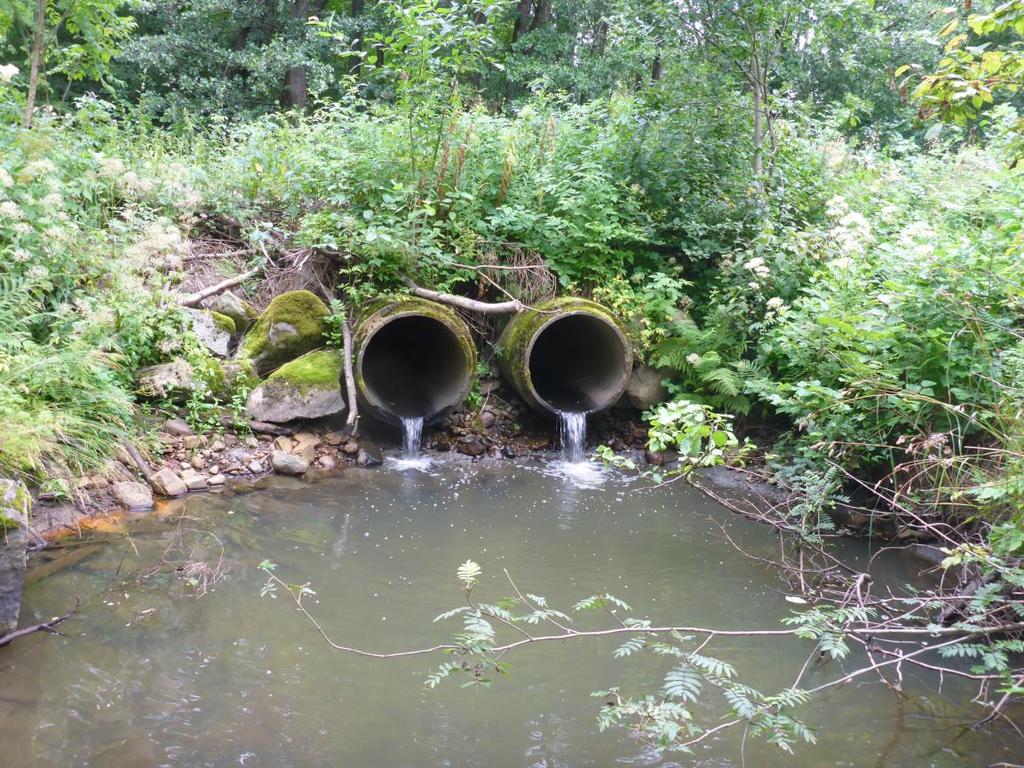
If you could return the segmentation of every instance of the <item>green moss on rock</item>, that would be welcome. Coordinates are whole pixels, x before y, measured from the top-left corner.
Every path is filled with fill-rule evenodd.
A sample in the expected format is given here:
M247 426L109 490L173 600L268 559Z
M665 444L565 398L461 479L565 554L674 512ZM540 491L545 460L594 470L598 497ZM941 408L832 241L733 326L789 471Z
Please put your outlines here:
M252 360L258 373L265 373L323 345L324 320L330 312L321 300L309 291L292 291L280 295L274 299L252 329L245 336L240 345L237 358Z
M237 330L235 320L227 315L211 310L210 314L216 326L221 329L233 335Z
M268 383L280 384L287 383L297 388L302 394L314 388L338 387L343 369L343 356L335 350L318 350L306 354L280 367L267 379Z

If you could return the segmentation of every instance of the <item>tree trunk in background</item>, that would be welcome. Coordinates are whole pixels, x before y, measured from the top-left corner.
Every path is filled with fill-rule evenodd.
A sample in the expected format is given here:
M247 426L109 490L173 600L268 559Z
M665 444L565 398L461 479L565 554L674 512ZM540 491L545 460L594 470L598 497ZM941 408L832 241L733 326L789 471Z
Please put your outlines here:
M300 64L289 67L287 79L289 102L293 108L304 109L308 102L308 87L305 66ZM292 8L292 17L297 20L304 26L310 14L309 0L294 0Z
M351 10L351 14L355 21L355 27L353 40L350 49L355 54L351 59L351 64L349 70L350 74L357 78L360 76L362 67L362 53L364 49L363 41L365 35L365 31L362 27L362 22L361 18L365 7L365 0L352 0Z
M529 31L532 22L533 14L533 0L519 0L517 6L517 10L512 38L513 43L517 42L521 37Z
M661 57L656 55L653 60L651 70L651 79L654 83L660 80L663 72L663 66Z
M546 25L552 19L552 7L551 0L537 0L536 6L530 26L530 31L535 31Z
M37 0L31 55L29 85L22 125L25 129L31 127L37 95L39 78L42 67L43 51L43 40L46 17L47 0Z

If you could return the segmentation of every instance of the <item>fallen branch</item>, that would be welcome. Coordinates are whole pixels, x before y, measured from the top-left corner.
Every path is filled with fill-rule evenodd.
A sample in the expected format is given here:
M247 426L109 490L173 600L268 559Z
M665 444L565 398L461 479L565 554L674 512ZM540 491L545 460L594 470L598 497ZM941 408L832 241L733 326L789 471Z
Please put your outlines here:
M230 289L255 276L261 272L263 268L261 265L239 275L203 289L195 293L182 296L179 300L179 304L184 307L194 307L204 300L210 297Z
M348 403L348 414L346 420L346 425L351 435L355 435L358 429L358 406L355 382L353 370L353 350L352 333L347 315L342 323L343 345L343 364Z
M62 623L72 616L77 611L78 603L76 600L75 608L63 615L38 624L13 631L3 636L0 636L0 647L4 647L15 640L42 630L51 634L57 634L53 628Z
M525 306L517 300L513 300L502 302L485 302L442 292L435 291L423 288L417 285L407 277L404 282L413 295L453 306L465 310L489 315L506 314L515 314L521 312Z
M129 442L126 441L122 444L126 452L146 480L150 481L152 477L152 471L149 465L134 446Z

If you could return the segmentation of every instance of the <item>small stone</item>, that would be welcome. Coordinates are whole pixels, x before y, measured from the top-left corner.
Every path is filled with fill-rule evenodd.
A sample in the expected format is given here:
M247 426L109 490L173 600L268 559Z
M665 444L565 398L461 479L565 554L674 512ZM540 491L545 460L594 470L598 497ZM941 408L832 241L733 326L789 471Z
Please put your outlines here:
M163 431L158 431L156 437L157 441L164 446L169 446L173 445L177 442L176 438L172 435L168 433Z
M207 468L207 472L211 475L215 475L220 473L220 467L216 464L212 464Z
M280 474L289 475L299 475L303 474L308 470L309 464L304 458L284 451L276 450L272 454L272 463L274 471Z
M331 446L338 446L345 442L345 438L341 433L334 431L326 433L323 437L323 441Z
M480 421L483 428L488 429L494 426L496 421L496 417L494 413L488 410L484 410L480 415Z
M249 426L252 431L261 435L285 435L290 434L292 430L288 427L261 421L254 420L249 422Z
M293 445L293 442L291 438L287 436L279 436L273 441L274 449L282 451L290 451Z
M161 495L169 497L175 497L183 495L187 493L188 489L184 482L169 468L164 468L151 476L150 483L154 490Z
M222 440L226 446L231 447L238 445L241 442L237 436L229 433L222 436Z
M207 463L205 459L201 456L195 456L189 462L192 468L199 470L204 469Z
M126 481L115 483L112 488L112 492L116 500L122 505L132 511L139 511L151 509L153 505L153 497L150 488L139 482Z
M504 454L502 448L498 446L493 446L489 449L488 454L490 458L500 460L504 458Z
M226 443L222 440L215 440L211 446L210 450L217 453L222 452L226 447Z
M190 491L204 490L207 486L207 482L205 478L194 470L187 469L182 472L181 477L182 481Z
M173 436L180 437L194 435L193 431L186 421L182 419L176 418L165 421L162 427L163 431Z
M90 478L90 484L92 488L98 490L102 490L107 488L111 485L108 480L101 476L97 475Z
M323 455L318 460L318 465L321 469L328 470L332 470L336 468L337 462L333 456L329 455Z
M264 465L259 461L254 460L247 465L248 471L254 474L261 474L264 470Z
M251 436L247 437L244 443L247 447L252 448L260 448L260 440L255 437L250 435Z
M379 466L382 462L380 461L365 450L359 449L356 462L359 466L370 467Z
M218 486L225 484L226 480L225 475L219 473L210 477L207 482L209 486L213 487Z
M477 457L483 455L486 451L486 447L480 439L471 435L460 440L456 447L460 453L473 457Z
M343 452L347 455L356 455L360 452L360 447L358 443L354 441L350 441L344 445Z
M300 432L293 435L293 440L300 446L308 444L319 445L321 441L320 437L315 434L308 432Z
M189 450L194 450L202 445L202 437L194 435L190 435L182 438L182 445Z

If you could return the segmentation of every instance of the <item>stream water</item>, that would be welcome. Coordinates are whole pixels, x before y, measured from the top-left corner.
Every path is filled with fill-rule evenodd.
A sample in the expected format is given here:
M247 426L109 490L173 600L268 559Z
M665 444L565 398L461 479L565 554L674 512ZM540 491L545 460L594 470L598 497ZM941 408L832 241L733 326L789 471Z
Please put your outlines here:
M770 530L733 516L679 483L644 493L614 475L597 487L584 487L537 464L472 463L438 460L428 472L355 469L316 484L278 478L260 492L197 496L138 520L87 559L27 587L23 610L25 624L65 611L78 595L81 607L58 636L32 635L0 651L0 763L4 768L202 766L485 767L740 766L740 730L727 731L699 746L695 755L658 755L621 730L598 732L592 691L613 686L656 689L666 666L653 656L613 660L614 641L533 646L510 658L510 674L489 688L460 689L458 682L428 691L423 679L443 657L376 661L332 651L284 598L260 597L263 559L274 561L280 578L315 589L307 603L336 641L370 649L397 650L442 642L459 624L433 622L435 615L462 602L454 569L470 557L485 570L475 594L483 601L509 593L502 570L507 568L521 587L567 609L579 598L605 589L631 603L637 616L713 626L774 628L792 608L771 572L724 541L717 520L749 554L771 556L775 545ZM871 678L828 693L801 712L818 733L818 744L800 746L792 759L754 737L746 740L746 766L957 767L1021 761L1021 740L999 723L980 733L968 727L982 715L959 680L939 680L907 669L903 700ZM734 663L748 682L774 691L790 683L811 649L805 641L722 639L713 651ZM173 567L158 568L162 558L202 560L223 573L223 580L201 599ZM879 557L883 578L900 583L917 581L922 563L895 554ZM839 665L815 667L806 683L814 685L839 674ZM850 542L843 555L862 563L867 545ZM713 697L695 707L699 716L720 710ZM579 626L604 625L597 616L578 620ZM188 574L201 583L204 571L193 566Z

